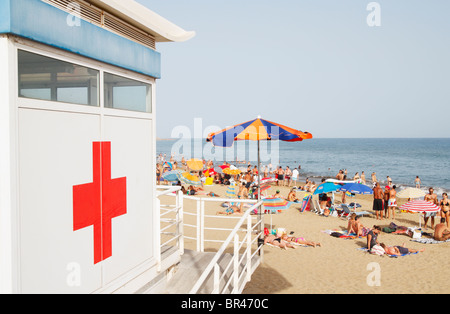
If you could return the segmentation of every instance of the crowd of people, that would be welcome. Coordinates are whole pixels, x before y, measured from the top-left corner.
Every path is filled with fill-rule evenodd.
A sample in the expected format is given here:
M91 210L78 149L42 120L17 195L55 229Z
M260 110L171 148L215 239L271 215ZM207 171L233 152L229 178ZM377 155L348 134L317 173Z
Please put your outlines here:
M280 166L274 167L270 164L260 167L262 174L258 174L258 166L248 163L245 170L241 166L238 174L231 174L215 171L213 178L213 183L227 185L234 184L238 187L237 198L247 198L256 189L258 178L274 178L275 186L281 186L292 187L286 197L277 190L273 196L285 199L291 202L300 202L295 192L299 190L313 193L317 187L315 182L306 178L304 185L297 187L301 166L291 169L288 165L284 168ZM397 201L397 188L390 177L386 177L387 184L383 190L375 172L371 173L371 179L373 186L373 210L377 220L390 219L395 219L395 210L398 206ZM447 193L442 193L442 200L439 201L432 187L423 199L440 207L441 222L435 226L436 212L426 214L424 218L426 229L429 220L431 228L435 230L433 238L439 241L450 239L450 204ZM367 237L367 248L370 252L374 246L381 247L387 254L394 255L416 252L403 246L388 246L378 241L378 236L381 230L379 226L369 228L362 225L358 216L354 213L349 217L347 229L348 234L354 234L358 237ZM294 247L291 242L314 246L321 244L301 238L288 237L285 233L278 236L266 235L265 241L281 248ZM182 158L180 164L172 158L167 162L162 155L158 156L157 171L158 180L162 180L165 171L180 169L184 171L189 171L186 160ZM203 188L191 185L187 188L182 187L183 193L191 195L208 195L212 197L221 197L213 192L206 193ZM227 206L226 210L218 213L227 215L243 213L242 202L240 206L233 205ZM360 175L358 171L351 179L364 184L368 183L363 170ZM336 174L335 179L342 181L349 180L346 168L341 170ZM331 208L331 198L319 198L321 207ZM204 169L214 169L214 162L203 160ZM421 185L421 179L417 175L413 183L418 189ZM196 173L204 183L203 170ZM346 203L346 193L342 192L342 203ZM222 165L231 166L226 161Z

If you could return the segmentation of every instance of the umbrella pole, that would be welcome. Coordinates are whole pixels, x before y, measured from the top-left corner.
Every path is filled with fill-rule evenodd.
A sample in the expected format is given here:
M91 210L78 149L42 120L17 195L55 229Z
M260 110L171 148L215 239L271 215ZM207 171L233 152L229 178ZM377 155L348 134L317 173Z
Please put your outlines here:
M258 172L257 176L258 182L258 194L257 192L258 198L258 204L261 200L260 187L261 180L260 179L260 141L258 138L257 145L257 154L258 152L257 158L257 162L258 162L257 166ZM263 229L261 218L262 216L262 206L260 206L259 211L259 219L261 222L259 226L259 233L260 231L260 234Z

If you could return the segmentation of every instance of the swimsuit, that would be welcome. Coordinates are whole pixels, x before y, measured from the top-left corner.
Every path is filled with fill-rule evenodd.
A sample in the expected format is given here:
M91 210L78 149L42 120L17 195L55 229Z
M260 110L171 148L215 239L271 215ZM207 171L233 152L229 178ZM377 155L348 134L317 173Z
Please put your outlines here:
M388 207L393 207L397 206L397 204L396 199L389 199L388 203Z
M374 199L373 206L373 210L378 211L384 210L383 209L383 200L381 199Z
M395 247L398 248L399 251L401 255L407 254L409 253L409 249L404 247L398 246Z

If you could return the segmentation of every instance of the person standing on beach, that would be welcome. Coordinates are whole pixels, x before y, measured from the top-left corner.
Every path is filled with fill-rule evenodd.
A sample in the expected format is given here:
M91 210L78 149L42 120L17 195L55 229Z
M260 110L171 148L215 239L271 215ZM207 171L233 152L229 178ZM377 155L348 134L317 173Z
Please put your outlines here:
M450 219L450 203L448 199L448 194L444 192L442 195L442 199L440 203L439 204L441 209L440 214L440 216L446 219L446 224L448 229L449 225Z
M364 171L362 171L361 176L361 180L363 184L366 184L366 179Z
M434 194L434 190L431 186L429 189L429 193L424 196L424 200L432 203L438 206L440 206L439 205L436 194ZM431 216L431 229L434 229L435 220L436 212L433 212L429 213L425 213L424 218L424 227L426 230L427 226L428 220Z
M421 180L420 180L419 176L416 176L415 183L415 187L420 189Z
M294 167L294 170L292 172L292 181L294 181L294 185L297 186L297 182L296 181L298 180L299 172L296 167L295 169Z
M375 183L377 182L376 172L373 172L371 176L372 182Z
M389 216L388 215L388 213L389 207L388 207L390 195L390 188L389 186L385 186L385 189L383 195L383 204L385 217Z
M390 215L392 211L392 219L395 219L395 207L397 207L396 196L396 186L395 184L389 192L388 209L388 217L386 218L390 218Z
M280 181L282 186L284 185L284 171L280 165L277 171L277 177L278 181L277 182L277 186L280 186Z
M373 202L373 210L375 211L377 220L379 219L383 220L383 191L380 187L380 186L379 182L377 182L375 187L373 190L374 199Z
M291 184L291 180L292 172L289 167L290 166L286 166L285 173L285 181L287 181L287 185L289 188ZM285 183L284 185L286 185Z

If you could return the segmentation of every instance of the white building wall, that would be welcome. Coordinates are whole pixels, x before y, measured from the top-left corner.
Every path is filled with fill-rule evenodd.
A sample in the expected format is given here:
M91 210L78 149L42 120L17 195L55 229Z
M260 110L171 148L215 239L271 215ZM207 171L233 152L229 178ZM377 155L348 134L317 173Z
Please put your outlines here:
M155 230L155 202L155 182L154 163L155 131L153 114L106 108L52 102L18 97L17 48L62 59L152 84L153 92L155 80L150 78L41 45L21 40L18 44L0 36L0 262L0 292L41 293L77 293L112 292L126 285L129 289L120 290L131 292L139 287L128 283L143 273L149 282L156 272L159 244L155 242L155 235L160 229ZM111 142L111 179L126 177L126 213L111 219L112 232L112 256L100 262L94 263L94 227L90 226L74 231L74 196L73 187L93 182L93 142ZM102 85L99 85L100 100L104 99Z

